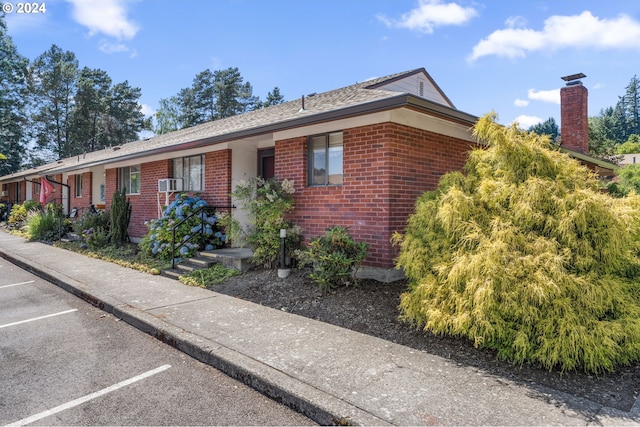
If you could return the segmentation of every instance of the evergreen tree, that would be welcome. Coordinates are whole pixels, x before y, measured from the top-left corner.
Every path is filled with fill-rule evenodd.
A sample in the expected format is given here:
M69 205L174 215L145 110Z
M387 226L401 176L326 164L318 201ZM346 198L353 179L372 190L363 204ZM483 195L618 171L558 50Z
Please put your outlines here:
M77 84L77 90L75 94L72 118L71 135L72 144L67 151L66 155L74 155L93 151L102 147L105 134L104 123L108 114L108 106L107 102L111 84L111 80L105 71L99 70L93 70L86 67L80 71Z
M191 87L183 88L177 95L170 98L161 100L159 108L155 116L154 132L159 133L164 133L232 116L257 109L263 107L258 97L253 95L253 88L249 82L245 82L237 67L215 71L205 70L197 74ZM272 97L272 102L277 103L282 102L277 87Z
M0 151L4 157L0 163L0 175L10 174L19 170L25 153L25 140L24 129L26 125L25 112L25 100L27 91L26 82L26 73L28 61L18 53L17 49L7 31L4 15L0 15Z
M214 93L216 97L216 119L231 117L255 109L255 105L257 100L252 94L252 86L248 83L245 84L238 68L229 68L225 70L219 70L214 72L214 81L215 79Z
M622 141L626 140L631 134L640 134L640 79L634 76L626 88L626 92L619 100L616 108L621 116L622 132Z
M548 135L552 141L556 141L559 133L559 128L553 117L551 117L543 122L534 125L529 128L527 132L534 132L539 135Z
M215 89L215 78L214 73L207 69L197 74L194 79L191 91L193 98L193 107L195 114L194 122L199 124L214 120L217 118L216 102L217 96Z
M134 141L138 139L138 132L144 129L151 129L150 121L145 120L142 108L138 101L141 96L141 88L131 87L127 80L113 86L109 92L108 99L108 115L111 126L106 134L107 136L102 147L107 146L119 145L128 142Z
M262 103L261 107L265 108L274 105L282 104L284 102L284 96L280 93L280 89L278 87L274 87L272 91L268 93L266 99L264 103Z
M71 116L78 74L78 61L72 52L63 50L54 44L50 49L35 59L30 67L29 78L29 91L32 96L32 110L31 119L33 135L38 147L51 153L52 160L63 158L70 152Z

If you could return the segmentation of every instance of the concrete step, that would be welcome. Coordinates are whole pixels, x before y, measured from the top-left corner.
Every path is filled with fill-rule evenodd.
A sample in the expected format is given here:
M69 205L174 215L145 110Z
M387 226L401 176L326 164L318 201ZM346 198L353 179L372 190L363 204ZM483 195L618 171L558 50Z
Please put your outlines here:
M222 265L242 271L248 271L252 266L250 261L253 254L253 250L246 248L223 248L210 251L205 251L199 252L199 258L203 258L211 260Z
M253 254L250 249L242 248L224 248L211 251L203 251L198 253L195 257L186 259L176 265L174 269L165 270L160 273L164 276L177 279L182 275L190 273L194 271L211 267L213 264L218 263L230 268L233 268L242 271L248 271L252 266L250 260Z
M203 268L208 268L212 266L212 265L216 263L216 261L211 259L210 257L198 255L198 256L184 260L186 264L189 264Z
M182 273L182 274L186 274L204 268L190 263L188 261L184 261L176 265L176 270Z
M166 270L161 271L161 276L162 276L178 280L181 275L185 273L180 271L176 269L168 269Z

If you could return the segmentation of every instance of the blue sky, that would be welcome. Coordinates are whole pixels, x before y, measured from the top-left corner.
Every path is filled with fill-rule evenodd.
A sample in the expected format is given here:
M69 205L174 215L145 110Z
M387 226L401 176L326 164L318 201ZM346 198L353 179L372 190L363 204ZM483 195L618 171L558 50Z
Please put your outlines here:
M75 53L80 65L105 70L116 84L125 80L142 90L141 102L147 115L154 113L160 99L173 96L182 88L190 86L195 75L204 69L218 70L236 66L262 100L276 85L287 100L406 70L424 67L458 109L477 116L495 110L504 124L517 120L524 128L553 116L560 124L559 90L564 83L560 77L581 72L588 76L582 81L589 91L589 115L597 115L601 109L615 105L633 76L640 73L640 2L629 0L545 0L214 0L48 0L44 14L18 14L15 10L5 16L10 33L21 54L32 60L54 44Z

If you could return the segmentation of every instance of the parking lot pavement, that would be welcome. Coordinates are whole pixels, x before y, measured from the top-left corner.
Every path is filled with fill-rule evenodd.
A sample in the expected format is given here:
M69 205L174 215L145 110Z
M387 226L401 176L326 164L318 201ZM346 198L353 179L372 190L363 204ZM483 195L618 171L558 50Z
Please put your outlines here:
M219 372L156 340L57 287L0 259L0 384L3 390L0 402L0 425L10 424L81 425L95 424L110 425L193 425L197 424L216 425L224 424L245 425L312 425L312 421Z

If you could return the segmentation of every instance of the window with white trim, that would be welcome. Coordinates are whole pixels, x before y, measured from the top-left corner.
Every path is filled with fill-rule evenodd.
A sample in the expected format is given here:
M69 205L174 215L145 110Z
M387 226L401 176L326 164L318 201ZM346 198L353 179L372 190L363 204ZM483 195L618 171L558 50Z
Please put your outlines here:
M193 156L173 159L173 178L179 178L183 179L183 190L197 192L203 191L204 163L203 155Z
M126 194L140 194L140 166L138 165L133 166L118 168L118 187L119 191L125 190Z
M80 174L76 175L75 176L75 197L78 198L82 197L82 175Z
M308 182L310 186L318 186L343 185L343 132L326 133L309 137L309 147Z

